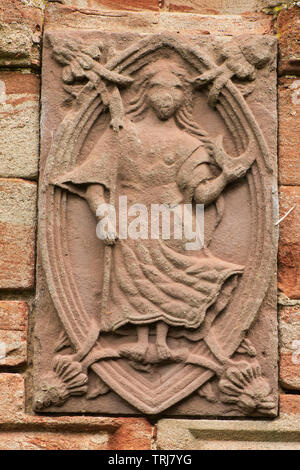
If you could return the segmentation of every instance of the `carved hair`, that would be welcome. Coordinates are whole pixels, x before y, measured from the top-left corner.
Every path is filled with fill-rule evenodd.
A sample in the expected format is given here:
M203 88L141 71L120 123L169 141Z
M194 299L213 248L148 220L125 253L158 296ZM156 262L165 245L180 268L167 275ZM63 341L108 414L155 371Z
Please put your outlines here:
M187 76L187 71L174 62L169 62L169 71L181 80L184 91L184 102L180 109L174 115L175 121L180 128L192 135L197 137L202 142L209 153L213 154L213 143L206 132L197 124L193 117L193 88L192 81ZM144 68L142 77L134 83L138 94L129 102L129 106L125 113L130 115L132 121L136 122L143 119L149 108L146 98L146 92L151 78L152 78L158 73L162 71L162 67L166 64L158 60L154 64L148 65Z

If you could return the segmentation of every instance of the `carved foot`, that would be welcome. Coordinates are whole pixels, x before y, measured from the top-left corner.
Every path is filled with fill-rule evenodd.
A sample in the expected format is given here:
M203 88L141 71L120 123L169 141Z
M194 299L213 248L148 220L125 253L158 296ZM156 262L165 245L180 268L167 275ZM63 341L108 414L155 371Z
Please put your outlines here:
M140 363L142 362L133 361L129 361L130 365L136 370L143 373L150 373L152 369L152 365L148 363L149 364Z
M157 343L156 345L158 356L159 359L164 361L165 360L174 360L174 357L171 351L166 344L161 344Z
M144 362L145 360L148 347L142 344L136 344L132 345L129 345L120 349L119 353L121 357L125 357L132 360L139 362Z
M189 354L189 353L188 349L180 349L175 351L177 352L172 352L166 344L157 344L156 346L159 360L162 361L170 360L176 362L185 362Z
M119 132L119 130L123 129L124 125L123 123L123 119L117 118L115 118L110 121L110 126L115 132Z
M182 348L184 349L176 350L176 353L173 353L173 358L175 362L186 362L187 359L189 355L189 350L186 348Z

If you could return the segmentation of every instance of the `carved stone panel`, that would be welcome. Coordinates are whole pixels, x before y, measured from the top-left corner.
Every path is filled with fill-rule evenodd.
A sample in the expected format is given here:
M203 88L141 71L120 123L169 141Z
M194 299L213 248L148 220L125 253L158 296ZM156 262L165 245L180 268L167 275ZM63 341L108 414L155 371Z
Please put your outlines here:
M275 278L277 234L276 143L276 45L273 38L264 36L215 37L196 34L151 34L113 33L70 29L47 31L44 38L42 106L42 148L39 203L38 290L35 314L35 377L34 410L43 413L88 413L128 415L140 414L173 416L272 417L277 416L277 335Z

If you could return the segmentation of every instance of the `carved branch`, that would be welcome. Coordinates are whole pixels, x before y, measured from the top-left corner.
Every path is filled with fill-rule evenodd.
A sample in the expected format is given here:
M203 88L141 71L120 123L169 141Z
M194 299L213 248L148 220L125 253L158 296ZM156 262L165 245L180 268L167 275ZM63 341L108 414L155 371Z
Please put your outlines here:
M247 41L240 41L240 43L232 41L224 45L221 51L221 57L224 61L220 66L216 66L199 76L194 81L194 87L198 89L209 84L212 84L208 97L208 102L211 107L215 107L218 101L221 92L226 83L234 78L241 80L253 81L256 77L256 68L263 68L271 59L272 55L270 47L258 45L256 40L247 38Z
M102 42L84 45L79 41L73 39L63 40L59 40L49 35L46 36L53 49L52 56L59 64L63 66L62 75L62 79L64 83L64 90L79 101L82 95L94 88L98 91L103 101L104 105L108 106L111 114L111 126L116 131L123 127L124 111L121 96L116 86L127 86L134 82L132 78L108 69L104 65L100 63L104 47ZM88 80L87 85L83 86L79 92L75 91L72 85L84 79ZM110 93L105 83L113 85L112 91Z

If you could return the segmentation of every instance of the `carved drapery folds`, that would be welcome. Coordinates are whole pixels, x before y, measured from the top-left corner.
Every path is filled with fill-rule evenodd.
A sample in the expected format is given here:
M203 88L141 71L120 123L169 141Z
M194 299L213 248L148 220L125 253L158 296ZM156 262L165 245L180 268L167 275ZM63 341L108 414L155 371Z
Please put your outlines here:
M142 36L93 33L93 37L56 31L46 35L44 53L48 66L54 69L55 83L44 80L44 104L49 99L55 84L60 83L61 89L48 116L59 106L61 117L54 117L55 129L46 130L44 136L40 201L40 290L51 294L36 307L48 311L44 320L40 319L36 328L42 360L37 358L35 410L45 412L52 411L166 414L222 416L275 416L277 412L276 379L276 315L273 288L277 238L273 208L276 168L273 149L269 149L261 128L263 113L253 113L256 102L270 90L275 58L275 43L270 37L242 37L230 40L164 34ZM185 251L184 240L144 237L129 240L113 230L100 241L95 234L100 215L96 210L101 201L117 206L119 196L126 196L128 204L142 204L148 209L151 204L204 205L205 221L204 245L195 251ZM42 332L42 322L55 317L52 333Z

